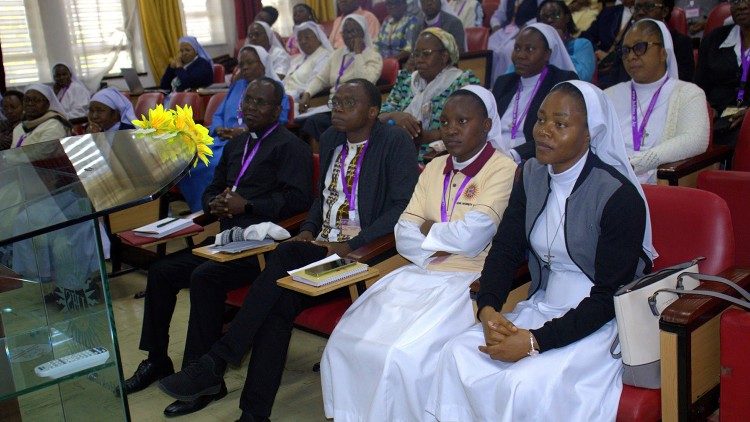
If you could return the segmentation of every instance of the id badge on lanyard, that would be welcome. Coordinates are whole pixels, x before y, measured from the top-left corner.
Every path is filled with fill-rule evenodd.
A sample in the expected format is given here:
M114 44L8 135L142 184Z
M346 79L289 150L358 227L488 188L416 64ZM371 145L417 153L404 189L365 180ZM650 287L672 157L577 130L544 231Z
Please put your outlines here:
M369 138L364 141L364 145L356 164L354 175L351 188L347 187L345 161L348 154L348 150L344 144L340 159L339 167L340 169L340 179L342 183L343 190L349 204L348 218L341 219L341 234L350 238L357 236L361 230L360 222L358 217L356 195L362 163L369 143Z

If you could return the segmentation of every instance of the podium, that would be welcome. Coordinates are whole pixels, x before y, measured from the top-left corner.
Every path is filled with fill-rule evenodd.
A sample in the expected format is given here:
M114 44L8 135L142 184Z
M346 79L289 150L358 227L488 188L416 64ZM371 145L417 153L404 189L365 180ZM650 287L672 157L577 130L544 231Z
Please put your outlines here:
M130 420L126 397L123 392L123 375L99 228L98 217L150 201L166 192L187 172L195 159L194 153L183 143L136 137L131 130L110 133L90 134L30 145L0 152L0 421L28 420ZM40 364L94 347L102 347L108 350L110 358L93 366L83 367L57 378L41 377L34 370Z

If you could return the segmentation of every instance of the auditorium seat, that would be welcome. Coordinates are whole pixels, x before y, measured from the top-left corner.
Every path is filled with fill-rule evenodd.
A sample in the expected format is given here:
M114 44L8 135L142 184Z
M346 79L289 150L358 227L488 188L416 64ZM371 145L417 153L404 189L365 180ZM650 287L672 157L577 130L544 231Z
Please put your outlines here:
M385 19L388 15L386 4L385 0L372 5L371 11L378 19L381 24L382 24Z
M164 94L157 92L147 92L140 95L137 100L134 110L136 118L140 119L142 115L148 117L148 111L155 107L159 104L163 104L164 100Z
M223 66L219 64L213 64L213 83L224 83L225 81L225 71L224 66Z
M668 22L668 27L684 35L688 35L688 25L684 9L675 6L672 10L670 18Z
M380 78L377 85L379 86L384 85L392 85L396 83L397 78L400 66L398 61L394 58L383 58L383 64Z
M706 23L704 30L703 37L706 37L709 33L715 29L723 26L726 19L731 16L730 7L729 2L721 2L714 7L709 14Z
M491 29L491 25L490 21L492 16L497 9L500 3L500 0L486 0L481 2L483 11L483 26Z
M320 25L323 29L326 35L330 37L330 34L333 28L333 25L334 21L323 21L325 22L320 22Z
M742 171L709 171L701 173L698 177L697 188L714 193L726 201L732 217L732 224L735 241L735 265L740 266L750 267L750 217L750 172Z
M467 50L470 52L476 51L487 50L489 35L489 29L484 27L471 27L465 29L466 40L467 44Z
M193 114L193 118L196 123L203 123L204 115L204 104L200 94L193 92L175 92L170 95L169 103L167 108L175 110L177 105L183 107L187 105L191 106Z
M750 119L743 119L743 121L733 154L732 165L731 170L738 171L750 172Z
M204 126L209 127L212 122L213 116L223 101L227 94L226 92L219 92L211 96L205 108L204 117Z

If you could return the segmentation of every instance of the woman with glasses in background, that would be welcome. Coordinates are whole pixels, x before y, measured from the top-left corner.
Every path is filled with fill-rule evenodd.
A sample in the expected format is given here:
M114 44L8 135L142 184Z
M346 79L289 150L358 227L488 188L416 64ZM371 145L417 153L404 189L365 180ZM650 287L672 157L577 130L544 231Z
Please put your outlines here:
M456 67L459 58L458 47L453 36L440 28L432 27L424 30L419 34L412 56L416 71L401 70L395 84L381 108L379 119L384 123L389 122L405 129L418 144L426 145L440 140L440 117L447 98L456 90L468 84L482 84L471 70L462 71ZM437 144L435 149L442 151L444 146ZM420 155L424 154L426 147L420 149Z
M641 183L656 184L656 168L662 164L692 157L705 151L709 141L709 123L705 94L697 85L679 80L676 60L669 31L664 23L651 19L644 19L635 23L626 34L619 52L625 69L632 79L609 88L605 92L614 104L630 162Z
M556 29L565 46L574 66L580 80L591 81L596 67L596 60L592 43L588 39L573 37L579 31L572 19L572 14L568 6L563 1L557 0L545 0L540 4L537 15L537 22L548 24Z
M730 0L730 9L735 25L728 25L716 29L706 36L701 43L694 82L703 89L710 105L715 110L714 135L717 143L735 145L741 124L750 101L750 84L748 84L748 75L750 71L750 3L745 0Z
M32 84L26 89L23 99L23 120L14 127L12 139L12 147L18 147L46 141L59 139L71 135L71 125L67 119L64 109L51 87L43 84Z

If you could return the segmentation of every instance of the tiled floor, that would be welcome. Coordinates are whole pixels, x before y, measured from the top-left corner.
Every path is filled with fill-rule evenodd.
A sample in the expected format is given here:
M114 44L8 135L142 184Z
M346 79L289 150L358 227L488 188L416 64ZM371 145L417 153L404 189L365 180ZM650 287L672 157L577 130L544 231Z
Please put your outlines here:
M271 417L273 421L324 421L319 374L312 371L313 365L320 360L326 339L304 332L295 330L280 390L277 396ZM143 309L143 299L133 299L133 294L145 288L145 273L136 272L113 278L110 282L120 349L125 377L129 377L146 354L138 349ZM234 421L240 416L239 399L247 369L247 358L242 367L228 369L225 379L230 394L195 414L169 420L202 421ZM153 385L145 390L128 397L130 412L133 421L159 421L166 420L162 412L173 400ZM179 294L170 330L170 355L176 367L181 366L189 308L189 293L185 290Z

